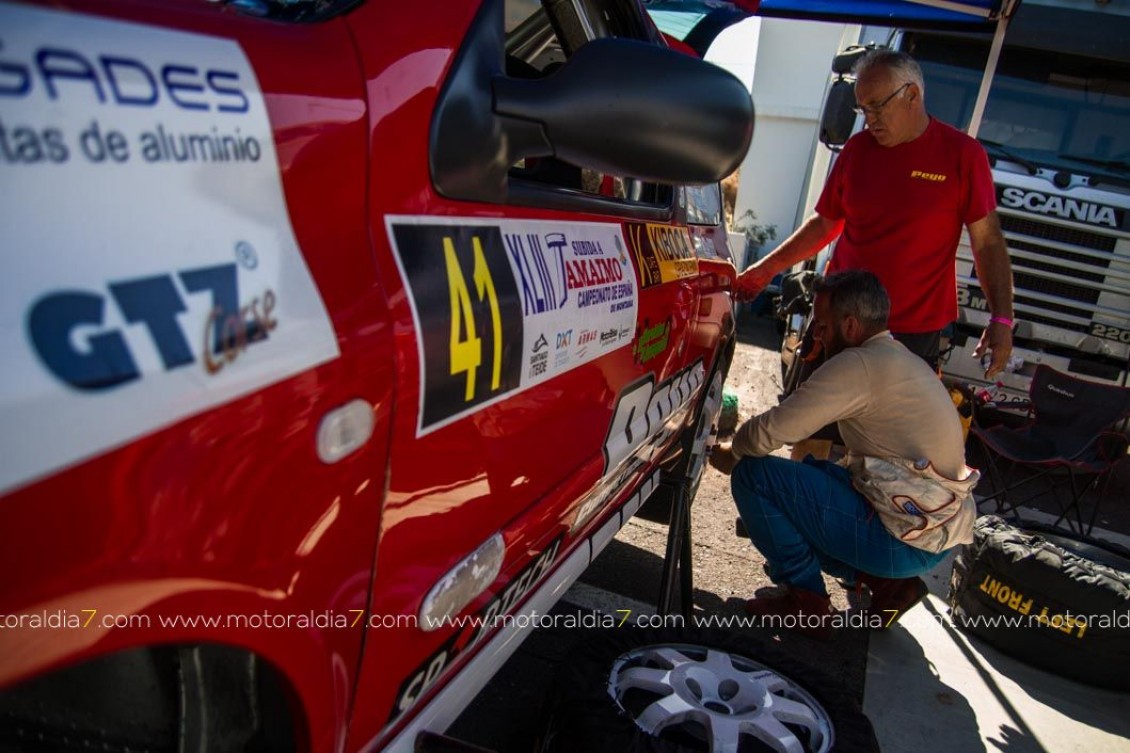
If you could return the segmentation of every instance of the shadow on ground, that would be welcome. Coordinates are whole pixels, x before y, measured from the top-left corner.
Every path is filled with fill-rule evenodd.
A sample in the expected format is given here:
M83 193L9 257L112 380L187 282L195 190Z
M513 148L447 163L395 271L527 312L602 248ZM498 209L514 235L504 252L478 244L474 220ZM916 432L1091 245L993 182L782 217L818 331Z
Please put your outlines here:
M985 750L974 709L960 692L941 681L937 671L926 655L926 651L911 632L898 625L874 637L875 641L888 642L892 649L883 655L898 655L898 664L871 659L869 682L894 682L902 692L902 697L913 696L913 709L909 711L905 704L864 708L879 733L880 745L884 743L883 737L890 734L913 735L925 744L924 750L936 749L928 741L945 740L945 749L953 751L972 751ZM1008 749L1016 753L1036 753L1040 748L1019 747ZM933 602L927 601L916 609L927 608L933 610ZM1017 739L1025 738L1022 732Z
M740 316L737 320L737 338L739 342L767 350L776 352L780 351L784 322L773 318L762 316Z
M855 698L862 698L865 676L869 633L865 630L844 628L833 641L823 642L785 631L769 631L752 627L743 607L745 598L739 597L723 597L711 590L694 588L694 610L690 624L697 627L734 630L739 633L764 635L768 632L781 647L827 674L836 677ZM588 584L615 593L622 593L628 583L654 587L650 590L624 594L635 600L654 605L658 595L662 561L660 556L620 540L613 540L582 579Z
M532 630L521 647L449 730L449 735L500 753L528 753L534 749L544 724L544 706L557 671L593 631L566 627L551 627ZM694 614L685 624L699 630L723 630L749 639L750 658L757 660L756 647L768 641L807 666L817 670L857 702L862 698L866 673L869 633L861 629L842 629L833 641L822 642L784 631L764 630L748 626L740 598L723 598L705 589L694 589ZM624 596L634 602L655 603L663 559L654 553L614 539L586 574L585 583L615 593L633 590ZM558 615L590 614L563 601L551 613Z

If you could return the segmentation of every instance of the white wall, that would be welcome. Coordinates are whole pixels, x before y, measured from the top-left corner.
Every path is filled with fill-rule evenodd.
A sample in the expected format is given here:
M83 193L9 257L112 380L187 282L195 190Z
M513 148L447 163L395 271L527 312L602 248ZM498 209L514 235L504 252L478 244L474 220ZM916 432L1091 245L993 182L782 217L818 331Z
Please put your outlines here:
M789 235L804 217L806 194L823 98L830 76L830 63L846 39L857 40L860 27L792 20L751 18L723 32L709 49L706 59L726 68L751 87L756 113L755 129L751 147L743 163L735 213L736 219L752 208L760 223L777 225L777 241L770 242L762 254ZM823 183L823 171L811 180L817 192Z
M722 31L707 50L704 59L726 69L744 83L748 89L752 89L758 55L763 19L759 17L750 17Z

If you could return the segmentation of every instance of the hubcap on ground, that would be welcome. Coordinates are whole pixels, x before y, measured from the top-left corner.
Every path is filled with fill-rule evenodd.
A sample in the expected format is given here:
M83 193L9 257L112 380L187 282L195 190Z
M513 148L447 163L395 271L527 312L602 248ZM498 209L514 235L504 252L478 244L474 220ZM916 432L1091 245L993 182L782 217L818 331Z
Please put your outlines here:
M752 660L710 647L676 644L663 644L637 648L622 655L614 662L609 679L609 694L642 730L653 736L695 741L710 753L767 750L782 753L825 753L833 747L833 727L827 713L814 697L788 678Z

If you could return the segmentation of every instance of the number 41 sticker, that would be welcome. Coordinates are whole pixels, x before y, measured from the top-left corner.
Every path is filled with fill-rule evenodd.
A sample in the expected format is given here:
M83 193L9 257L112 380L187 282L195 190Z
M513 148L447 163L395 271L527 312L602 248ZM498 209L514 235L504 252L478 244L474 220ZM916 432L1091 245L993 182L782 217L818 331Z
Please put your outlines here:
M499 227L488 225L451 225L393 224L391 228L398 264L407 284L421 353L422 401L419 430L422 434L518 388L521 382L523 330L523 311L513 271L506 253Z
M482 338L478 336L475 324L475 312L452 237L444 237L443 242L451 305L450 344L450 370L452 374L466 372L465 402L474 401L476 387L476 372L482 361ZM493 355L490 389L495 392L500 388L503 345L500 309L492 275L486 262L480 237L472 237L473 259L473 278L480 305L485 299L489 304L492 327Z

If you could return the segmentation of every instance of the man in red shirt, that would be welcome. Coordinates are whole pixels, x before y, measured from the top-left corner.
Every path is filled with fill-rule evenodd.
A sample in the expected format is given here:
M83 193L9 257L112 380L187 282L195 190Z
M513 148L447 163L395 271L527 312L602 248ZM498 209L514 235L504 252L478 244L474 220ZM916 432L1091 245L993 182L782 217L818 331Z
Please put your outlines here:
M957 318L955 258L962 227L968 228L977 274L992 316L974 354L992 353L985 379L992 379L1006 367L1012 348L1012 278L1009 257L996 212L995 194L987 156L975 139L929 116L924 105L924 84L920 67L908 54L889 50L875 50L864 56L856 66L856 110L865 116L866 129L850 138L835 163L813 215L776 249L740 275L736 287L737 300L753 299L777 274L810 257L838 237L827 272L866 268L879 278L892 300L888 327L896 338L936 369L942 329Z

